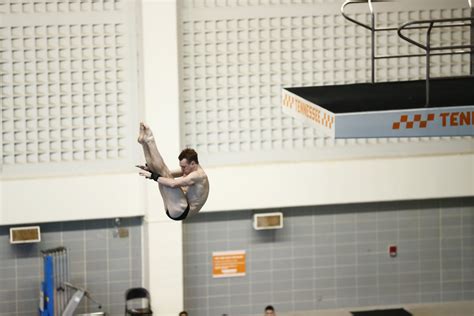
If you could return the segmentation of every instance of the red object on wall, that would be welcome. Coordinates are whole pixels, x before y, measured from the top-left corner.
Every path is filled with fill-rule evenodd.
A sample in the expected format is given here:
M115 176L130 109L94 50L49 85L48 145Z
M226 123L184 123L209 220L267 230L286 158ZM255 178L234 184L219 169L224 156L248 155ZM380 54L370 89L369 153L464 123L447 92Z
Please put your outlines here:
M397 246L395 245L390 245L389 248L389 253L390 257L396 257L397 255Z

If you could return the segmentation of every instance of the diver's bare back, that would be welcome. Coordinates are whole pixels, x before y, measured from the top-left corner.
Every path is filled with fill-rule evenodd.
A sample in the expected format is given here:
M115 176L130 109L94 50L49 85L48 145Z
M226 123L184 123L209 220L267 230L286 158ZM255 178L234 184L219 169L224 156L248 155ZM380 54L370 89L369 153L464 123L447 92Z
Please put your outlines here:
M186 193L187 199L190 209L190 215L193 215L200 211L207 199L209 194L209 183L208 178L206 174L203 169L199 166L197 170L187 176L194 178L193 184L185 188L183 188Z

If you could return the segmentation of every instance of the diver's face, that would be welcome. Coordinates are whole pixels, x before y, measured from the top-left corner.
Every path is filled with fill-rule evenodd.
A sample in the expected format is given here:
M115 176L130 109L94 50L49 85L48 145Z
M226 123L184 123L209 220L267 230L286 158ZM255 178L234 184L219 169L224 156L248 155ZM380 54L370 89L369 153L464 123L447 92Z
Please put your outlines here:
M183 175L185 175L185 176L191 173L195 169L195 165L196 165L194 161L193 161L190 163L189 164L186 158L185 158L180 161L181 172L182 170Z

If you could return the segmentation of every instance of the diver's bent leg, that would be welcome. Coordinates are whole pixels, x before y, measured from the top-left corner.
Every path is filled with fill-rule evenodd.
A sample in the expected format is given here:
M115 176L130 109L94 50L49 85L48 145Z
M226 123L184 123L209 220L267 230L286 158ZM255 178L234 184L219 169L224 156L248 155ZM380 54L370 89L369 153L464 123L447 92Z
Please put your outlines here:
M169 212L169 216L173 218L178 218L185 212L188 207L188 202L186 196L181 188L172 188L159 184L159 188L165 205L166 210Z
M145 158L150 167L154 171L165 177L172 178L171 172L165 163L162 157L157 148L155 140L144 143L143 145L145 154Z
M150 171L161 175L160 170L160 166L155 163L150 152L149 148L147 144L143 144L142 146L146 163L146 168Z

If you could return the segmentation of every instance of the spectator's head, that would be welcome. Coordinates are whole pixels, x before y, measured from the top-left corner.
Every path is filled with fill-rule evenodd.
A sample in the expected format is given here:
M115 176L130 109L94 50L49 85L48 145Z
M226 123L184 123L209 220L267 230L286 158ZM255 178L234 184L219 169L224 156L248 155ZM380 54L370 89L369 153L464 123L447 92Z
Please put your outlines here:
M181 311L179 314L179 316L188 316L188 313L185 311Z
M269 305L265 307L265 314L263 315L268 316L276 316L276 314L273 306L271 305Z

